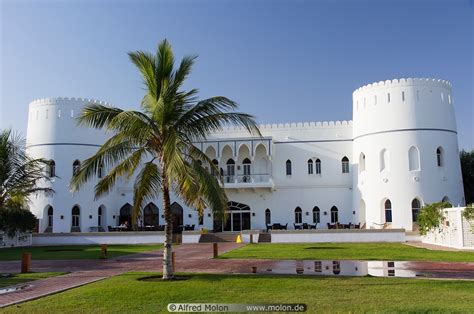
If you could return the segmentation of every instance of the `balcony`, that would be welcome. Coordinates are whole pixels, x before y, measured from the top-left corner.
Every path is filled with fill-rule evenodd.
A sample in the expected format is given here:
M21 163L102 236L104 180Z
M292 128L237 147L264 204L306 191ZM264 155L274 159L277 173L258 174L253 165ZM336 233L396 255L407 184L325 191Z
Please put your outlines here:
M228 175L224 174L224 188L228 189L259 188L266 188L270 189L274 187L272 178L270 174L260 174Z

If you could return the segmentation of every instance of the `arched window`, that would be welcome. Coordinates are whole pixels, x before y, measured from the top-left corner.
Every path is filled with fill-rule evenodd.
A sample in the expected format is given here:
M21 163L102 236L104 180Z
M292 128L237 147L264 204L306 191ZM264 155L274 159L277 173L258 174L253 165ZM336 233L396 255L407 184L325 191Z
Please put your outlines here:
M302 211L300 207L297 207L294 212L295 216L295 223L302 223Z
M98 210L97 221L98 227L102 227L104 223L103 217L105 213L104 207L102 204L99 208L98 206Z
M211 174L215 176L217 176L218 172L217 168L218 170L219 166L218 168L218 162L215 158L214 160L213 158L212 163L215 167L212 167L211 170Z
M442 147L438 147L436 151L437 159L437 166L439 167L443 167L444 165L444 151Z
M320 159L316 159L315 164L315 171L316 169L315 173L317 174L321 174L321 161Z
M48 221L48 228L52 228L53 226L53 215L54 211L52 206L49 206L47 211Z
M451 204L450 200L448 196L444 196L442 199L442 202L449 203L451 206Z
M78 172L80 168L81 164L79 160L75 160L73 163L73 175L76 175Z
M333 261L333 274L335 275L339 275L341 271L341 268L340 261Z
M71 232L80 232L80 209L76 204L72 209L71 213L72 217L71 226Z
M102 178L103 176L103 169L104 171L103 167L104 168L102 164L101 163L98 167L98 171L97 172L98 178Z
M292 175L292 165L290 160L287 160L286 163L286 175Z
M227 183L234 182L235 170L235 162L233 159L229 159L226 164L227 166L227 170L226 181Z
M420 201L419 200L415 198L415 200L414 198L411 205L412 207L412 222L416 222L417 221L417 217L421 207Z
M271 223L271 213L270 209L267 208L265 211L265 223L266 225L270 225Z
M420 170L420 162L419 153L418 149L414 146L412 146L409 150L409 171L416 171Z
M316 223L320 223L320 210L316 205L313 209L313 223L318 224Z
M359 173L360 173L366 170L365 158L365 154L362 152L361 151L359 158Z
M385 220L386 223L391 223L392 221L392 205L390 200L388 199L387 199L384 204Z
M47 174L50 178L52 178L56 176L55 171L55 162L54 160L50 160L48 163Z
M341 161L342 167L342 173L349 173L349 159L345 156L344 156Z
M309 174L313 174L314 170L314 164L312 159L310 159L307 161L308 173Z
M148 226L158 226L159 224L159 210L157 206L153 203L150 203L144 207L143 212L143 222L145 227Z
M334 205L331 209L331 223L338 223L338 208L335 206Z
M384 171L385 170L389 170L390 168L389 152L384 147L380 153L380 172Z
M251 163L250 159L246 158L243 161L243 182L250 182L251 180Z

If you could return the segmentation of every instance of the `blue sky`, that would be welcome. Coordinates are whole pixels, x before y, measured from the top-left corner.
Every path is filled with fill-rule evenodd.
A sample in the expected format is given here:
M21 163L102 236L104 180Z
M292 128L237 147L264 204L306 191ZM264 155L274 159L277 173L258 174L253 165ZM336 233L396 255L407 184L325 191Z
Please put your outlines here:
M186 87L199 87L201 96L226 95L241 104L241 110L253 114L261 123L337 120L350 120L352 115L352 91L358 87L375 81L405 77L434 77L450 80L453 84L460 148L474 149L473 76L473 0L423 1L261 1L85 1L26 1L0 0L0 128L11 127L26 134L28 103L37 98L56 96L84 97L104 100L125 108L137 108L143 93L143 86L138 73L128 59L127 52L137 50L155 50L157 43L165 37L170 40L178 58L187 54L198 54L199 58Z

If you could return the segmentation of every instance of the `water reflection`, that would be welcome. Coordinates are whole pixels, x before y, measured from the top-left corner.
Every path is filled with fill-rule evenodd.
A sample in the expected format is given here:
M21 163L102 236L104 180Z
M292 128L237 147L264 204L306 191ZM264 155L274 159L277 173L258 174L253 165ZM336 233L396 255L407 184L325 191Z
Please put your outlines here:
M365 276L369 275L377 277L403 277L407 278L419 276L417 272L406 268L406 262L382 261L356 261L342 260L338 261L321 260L317 261L281 261L275 264L272 269L268 268L264 270L257 270L258 273L291 274L295 274L330 276Z

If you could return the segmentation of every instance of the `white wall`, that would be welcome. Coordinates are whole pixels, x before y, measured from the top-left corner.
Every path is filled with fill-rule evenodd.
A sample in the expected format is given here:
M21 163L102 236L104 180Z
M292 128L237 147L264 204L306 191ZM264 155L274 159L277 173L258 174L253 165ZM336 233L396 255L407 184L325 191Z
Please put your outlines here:
M13 237L10 237L6 234L1 231L0 232L0 249L3 248L16 247L27 246L31 246L32 244L32 234L30 233L20 233Z
M57 234L34 234L32 245L35 246L60 245L81 245L104 244L156 244L163 243L165 238L164 232L115 232L111 233L79 233Z
M353 204L358 207L363 199L366 208L365 212L367 227L385 223L384 202L388 198L392 204L392 227L413 230L411 203L414 198L418 198L422 204L440 202L446 195L453 205L464 205L462 180L451 86L448 81L429 79L401 79L370 84L354 91L353 96L354 128L354 140L353 151L354 159ZM411 146L418 148L420 166L418 170L410 171L408 153ZM382 171L380 165L380 153L385 148L389 154L388 168ZM437 166L436 150L439 146L444 150L442 167ZM359 157L362 152L366 157L366 170L359 172ZM390 93L390 102L387 100Z
M376 230L354 230L348 229L334 230L306 230L289 232L283 231L271 231L271 243L301 243L334 242L405 242L405 229Z
M462 217L462 213L466 207L458 207L456 208L448 208L443 210L445 221L440 227L430 231L426 236L422 236L422 242L432 244L462 249L474 249L474 229L472 226L474 222L468 222Z
M423 203L436 202L447 196L454 205L464 204L453 103L450 82L430 79L401 79L370 84L353 91L353 121L340 121L260 125L263 138L249 135L244 129L231 127L212 135L204 142L195 145L204 151L213 151L211 158L216 158L225 171L227 158L233 158L241 168L236 170L236 175L243 174L242 160L247 156L252 162L252 173L269 172L268 182L233 184L224 184L229 200L249 205L251 212L251 229L265 229L265 209L271 209L272 223L278 222L293 227L295 207L300 207L303 212L303 222L312 223L312 208L318 206L321 211L321 222L317 228L325 228L330 219L331 206L338 207L340 223L367 223L368 228L384 222L383 201L388 198L392 203L393 228L412 229L411 201L416 197ZM85 99L52 98L33 101L30 106L27 141L28 151L32 156L55 160L57 177L50 186L57 191L52 197L38 196L31 201L31 209L40 220L40 232L44 232L47 225L45 210L49 204L54 208L53 232L71 232L71 208L78 203L81 209L81 232L89 232L91 227L97 227L98 206L106 207L102 227L117 225L121 207L133 200L133 177L128 180L120 180L115 188L105 197L95 200L93 194L94 179L75 194L70 193L69 184L72 174L72 164L75 159L84 160L93 154L108 136L101 131L78 127L75 118L83 106L91 101ZM183 208L183 224L195 224L197 228L213 229L213 220L209 210L205 211L204 224L199 226L197 213L173 195L172 202L177 201ZM408 149L415 145L420 153L420 171L408 171ZM322 174L308 174L307 159L321 159ZM380 151L385 148L390 154L389 168L380 173ZM436 149L439 145L444 148L444 166L436 166ZM341 160L345 155L350 161L350 173L341 173ZM362 151L366 156L366 170L359 174L359 156ZM159 209L159 221L163 225L162 201L159 197L153 202ZM292 163L292 175L286 175L286 162L289 158ZM365 204L365 209L360 206L362 199ZM262 157L267 161L262 167ZM388 92L391 98L388 104Z

